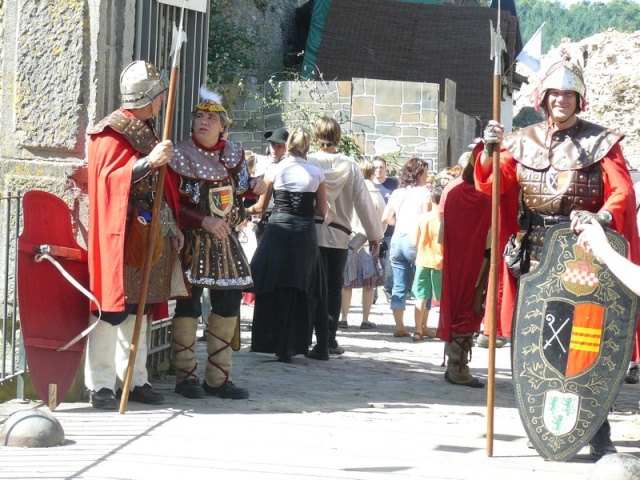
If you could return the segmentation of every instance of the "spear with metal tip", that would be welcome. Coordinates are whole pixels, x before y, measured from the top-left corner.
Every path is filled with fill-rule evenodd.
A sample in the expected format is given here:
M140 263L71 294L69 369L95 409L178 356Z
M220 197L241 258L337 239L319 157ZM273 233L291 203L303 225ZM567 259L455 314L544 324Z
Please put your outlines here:
M150 233L147 248L141 282L141 287L133 335L131 343L129 359L120 404L119 413L123 415L126 411L135 361L147 297L151 267L151 258L154 247L156 236ZM183 23L186 0L181 7L180 24L176 31L174 23L174 32L172 40L172 65L162 141L170 140L178 79L180 51L182 44L187 39L183 28ZM150 232L156 232L159 227L160 210L163 200L166 165L162 165L159 169L151 219Z
M500 199L500 144L494 144L492 157L493 165L491 229L491 241L490 270L488 284L488 293L486 302L487 322L489 326L489 357L487 391L487 438L486 451L488 456L493 456L493 441L495 386L495 355L497 308L498 272L499 205ZM494 61L493 90L493 120L500 122L501 110L502 58L503 42L501 32L501 7L500 0L498 0L497 19L497 25L495 33L491 24L491 57Z

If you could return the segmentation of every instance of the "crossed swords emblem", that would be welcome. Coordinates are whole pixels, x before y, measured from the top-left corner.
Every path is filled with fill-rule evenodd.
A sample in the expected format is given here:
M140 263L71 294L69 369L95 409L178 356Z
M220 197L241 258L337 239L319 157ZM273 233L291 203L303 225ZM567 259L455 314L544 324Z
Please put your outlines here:
M559 335L572 318L567 318L559 327L557 330L553 327L557 319L552 315L547 315L546 320L553 334L551 338L546 341L543 347L543 350L548 348L552 343L555 340L558 344L564 353L566 353L565 347L560 340Z

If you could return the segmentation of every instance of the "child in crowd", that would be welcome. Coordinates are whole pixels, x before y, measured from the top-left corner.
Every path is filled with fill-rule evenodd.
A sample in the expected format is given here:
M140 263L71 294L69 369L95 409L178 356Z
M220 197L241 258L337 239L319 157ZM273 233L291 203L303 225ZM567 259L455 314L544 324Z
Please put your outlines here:
M417 249L416 266L416 271L412 288L412 294L416 300L415 307L415 332L413 336L413 341L421 341L425 337L434 338L437 334L427 326L427 322L432 299L439 301L441 291L443 255L442 246L438 241L438 234L440 227L440 220L437 207L443 190L439 185L433 189L430 201L431 203L428 213L423 214L419 219L415 239L415 245Z

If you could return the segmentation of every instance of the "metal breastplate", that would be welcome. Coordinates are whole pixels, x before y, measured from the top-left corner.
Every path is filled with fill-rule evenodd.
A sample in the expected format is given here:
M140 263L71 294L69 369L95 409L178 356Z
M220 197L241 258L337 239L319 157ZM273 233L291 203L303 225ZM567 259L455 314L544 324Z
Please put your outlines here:
M545 215L560 215L569 216L572 210L579 209L597 212L604 203L604 185L601 165L597 163L581 170L569 170L559 171L551 166L544 170L533 170L518 163L517 176L522 191L524 206L534 212Z
M552 225L561 222L567 222L571 212L577 209L597 212L604 203L604 187L601 163L597 163L581 170L572 170L558 171L550 166L545 170L540 171L531 169L519 164L517 170L518 181L521 187L522 200L526 209L533 213L534 219L531 223L530 243L531 247L531 269L535 268L539 260L547 230Z

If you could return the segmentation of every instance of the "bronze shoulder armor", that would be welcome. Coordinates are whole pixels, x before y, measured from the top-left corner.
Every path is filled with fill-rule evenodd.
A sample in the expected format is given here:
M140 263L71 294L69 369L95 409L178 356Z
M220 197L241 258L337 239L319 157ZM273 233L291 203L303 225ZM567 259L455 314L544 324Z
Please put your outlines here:
M616 133L596 124L579 119L576 125L568 129L551 133L546 122L542 122L522 129L505 136L503 142L504 146L514 159L525 167L537 170L543 170L552 165L557 171L576 170L587 167L602 160L614 145L623 139L624 135Z
M93 127L87 130L88 135L92 135L100 133L108 127L123 135L135 150L143 155L148 155L151 151L158 143L158 138L153 128L145 122L136 118L132 118L125 115L120 111L116 110L102 120Z

